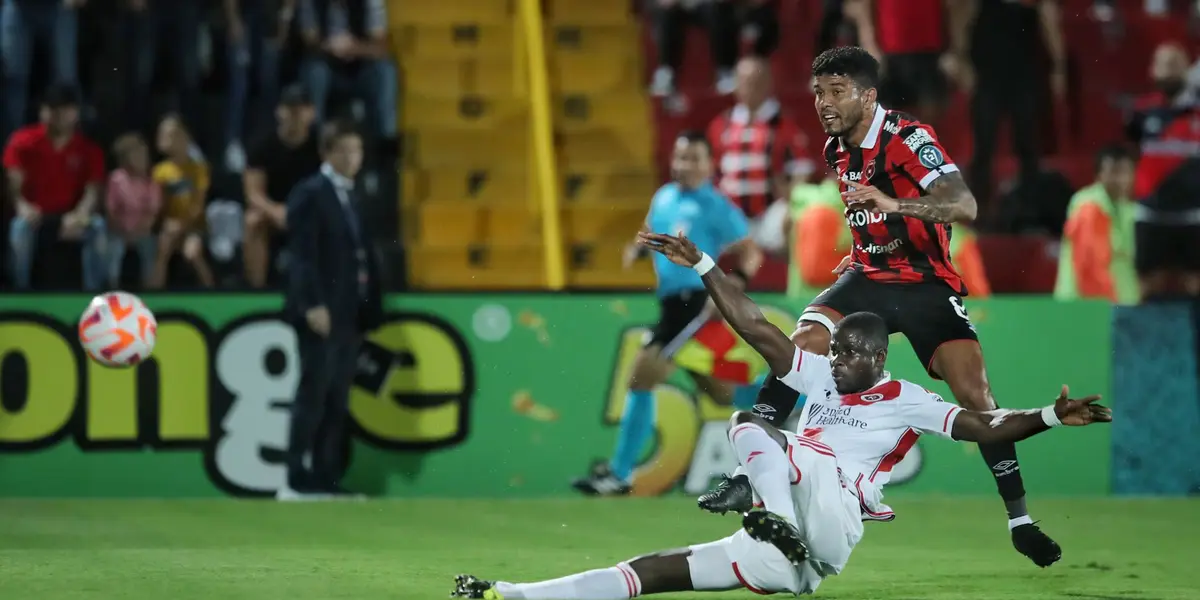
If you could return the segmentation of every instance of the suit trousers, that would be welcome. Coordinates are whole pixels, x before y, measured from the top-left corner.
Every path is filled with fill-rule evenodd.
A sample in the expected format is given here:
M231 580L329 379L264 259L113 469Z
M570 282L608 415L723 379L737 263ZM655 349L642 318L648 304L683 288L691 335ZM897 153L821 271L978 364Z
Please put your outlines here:
M322 488L338 485L347 462L350 390L353 384L362 336L360 332L334 329L327 338L319 336L302 323L296 325L301 372L300 380L292 407L292 417L287 457L288 483L293 489L317 487Z

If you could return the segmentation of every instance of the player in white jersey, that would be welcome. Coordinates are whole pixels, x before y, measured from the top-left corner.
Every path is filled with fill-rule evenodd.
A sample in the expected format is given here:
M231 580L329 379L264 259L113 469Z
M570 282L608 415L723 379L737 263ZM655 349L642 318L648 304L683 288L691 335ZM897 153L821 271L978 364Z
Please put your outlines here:
M1066 385L1053 405L1033 410L976 412L943 402L938 396L912 383L891 379L884 370L889 332L881 316L859 312L843 318L832 337L829 358L804 352L764 317L758 307L685 237L641 233L641 242L681 265L696 268L723 316L741 337L765 358L774 377L808 396L800 434L780 431L750 412L738 412L731 418L729 438L739 462L737 474L700 499L701 507L714 512L745 511L741 529L723 540L644 556L610 567L534 583L491 582L468 575L457 576L452 597L492 600L622 600L648 594L688 591L721 591L744 587L759 593L812 593L824 578L841 572L863 532L862 520L891 520L892 512L882 501L882 489L895 465L920 434L927 433L961 441L986 442L1015 442L1059 425L1081 425L1111 421L1111 411L1095 403L1099 396L1069 400ZM749 510L758 499L766 510Z

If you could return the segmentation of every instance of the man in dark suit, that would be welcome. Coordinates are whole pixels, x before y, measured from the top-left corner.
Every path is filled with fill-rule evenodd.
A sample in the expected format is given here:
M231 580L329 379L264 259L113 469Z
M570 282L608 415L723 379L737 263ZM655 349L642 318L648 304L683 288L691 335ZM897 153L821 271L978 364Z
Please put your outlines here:
M289 269L285 311L297 330L301 375L294 402L287 457L288 483L277 495L282 500L343 493L339 479L346 463L348 404L364 333L382 322L382 302L377 265L366 229L358 211L354 180L363 162L363 139L350 124L334 121L323 127L320 144L323 162L318 173L298 183L287 199L287 225L292 263Z

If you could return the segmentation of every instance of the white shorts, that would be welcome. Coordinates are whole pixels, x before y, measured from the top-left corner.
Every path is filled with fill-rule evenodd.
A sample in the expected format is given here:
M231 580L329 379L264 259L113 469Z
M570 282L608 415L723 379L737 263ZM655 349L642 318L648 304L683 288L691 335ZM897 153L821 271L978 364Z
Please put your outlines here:
M761 594L784 592L803 594L814 592L824 577L839 573L844 567L854 547L862 537L863 529L858 498L848 490L842 478L833 452L825 445L785 431L789 439L788 456L792 466L792 492L800 532L809 550L809 561L796 568L772 545L755 541L743 529L720 541L694 546L689 560L695 589L731 589L739 586Z

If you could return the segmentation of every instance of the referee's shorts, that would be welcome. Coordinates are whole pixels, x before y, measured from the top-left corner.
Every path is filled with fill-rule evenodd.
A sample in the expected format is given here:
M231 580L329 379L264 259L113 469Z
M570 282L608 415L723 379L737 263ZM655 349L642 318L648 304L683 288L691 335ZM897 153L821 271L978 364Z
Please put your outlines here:
M659 297L660 316L658 321L648 333L643 346L657 346L661 348L660 355L665 358L671 358L707 321L704 312L709 296L706 290L700 289Z

